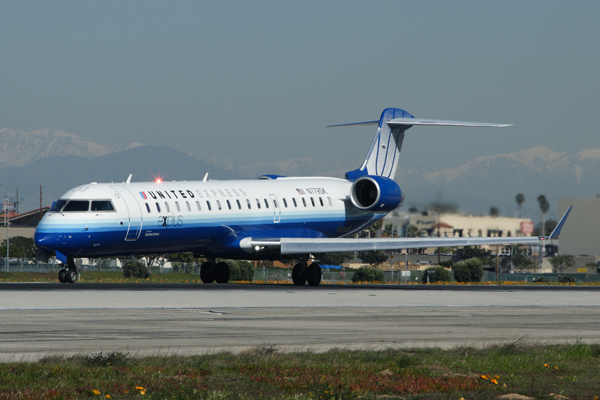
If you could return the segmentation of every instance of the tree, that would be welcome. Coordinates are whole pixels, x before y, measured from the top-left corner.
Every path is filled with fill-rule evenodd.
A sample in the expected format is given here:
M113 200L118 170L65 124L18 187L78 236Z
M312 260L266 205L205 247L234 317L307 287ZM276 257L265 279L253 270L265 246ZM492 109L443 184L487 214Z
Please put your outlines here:
M384 282L384 276L383 272L375 268L365 266L361 266L355 273L352 279L352 281L356 283L359 282Z
M136 278L148 278L150 275L148 269L144 263L134 260L129 260L123 265L122 270L123 274L125 278L135 277Z
M515 201L517 202L519 209L519 217L521 217L522 205L525 200L525 196L522 194L520 193L516 195Z
M483 262L478 258L473 258L461 261L454 264L452 268L455 280L458 282L480 282L483 275Z
M550 206L549 202L547 200L545 195L539 195L537 199L540 209L542 213L542 233L546 232L545 231L545 215L548 211Z
M419 232L419 230L417 226L413 225L408 225L406 228L406 237L417 237Z
M492 206L489 211L489 215L493 217L498 217L500 213L499 208L495 206Z
M534 265L532 261L526 256L526 250L523 246L519 245L515 245L513 248L513 252L511 256L511 260L515 269L523 271L532 269Z
M561 273L567 269L575 265L575 261L573 256L565 255L556 255L556 256L549 258L550 263L552 266L555 273Z
M386 261L389 257L382 251L366 251L362 252L358 252L358 257L364 262L369 264L373 267L382 263Z
M221 260L226 262L229 265L230 281L246 281L250 282L253 280L254 272L254 267L252 263L248 261L244 260Z
M439 214L446 213L456 213L460 210L457 204L440 201L435 201L431 203L430 203L428 207L429 210L435 212Z
M35 247L33 239L22 236L10 237L10 257L21 258L35 258L37 248ZM4 240L0 246L0 257L5 256L7 244L6 240Z
M460 256L460 260L467 260L473 258L477 258L481 260L484 265L495 265L495 262L491 258L491 251L483 249L478 248L473 246L465 246L462 251L462 253Z
M354 258L354 252L333 252L331 253L327 253L315 254L315 256L322 264L333 265L341 265L349 260Z
M442 267L434 267L432 268L427 268L423 275L422 280L423 283L427 283L427 279L429 276L429 283L440 282L451 282L451 276L450 272L446 269Z

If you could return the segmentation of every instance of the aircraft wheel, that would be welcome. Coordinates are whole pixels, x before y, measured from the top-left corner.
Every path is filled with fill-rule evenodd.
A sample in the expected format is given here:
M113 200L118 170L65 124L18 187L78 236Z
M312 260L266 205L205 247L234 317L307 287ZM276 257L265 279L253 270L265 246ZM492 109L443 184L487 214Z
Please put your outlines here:
M200 277L203 283L213 283L215 279L214 267L212 262L206 261L208 262L204 262L201 266L200 273Z
M307 281L310 286L317 286L320 284L322 275L320 266L314 263L309 266L308 265L306 277Z
M302 263L298 263L293 267L292 274L292 280L294 284L295 285L299 286L303 286L306 282L307 278L307 269L306 265Z
M230 275L229 270L229 266L227 263L223 262L218 262L215 267L214 272L215 281L218 283L228 283Z
M66 272L66 268L65 270L64 268L60 270L58 274L58 279L60 283L67 283Z
M76 282L77 280L77 274L76 270L72 269L68 269L66 272L66 281L71 284Z

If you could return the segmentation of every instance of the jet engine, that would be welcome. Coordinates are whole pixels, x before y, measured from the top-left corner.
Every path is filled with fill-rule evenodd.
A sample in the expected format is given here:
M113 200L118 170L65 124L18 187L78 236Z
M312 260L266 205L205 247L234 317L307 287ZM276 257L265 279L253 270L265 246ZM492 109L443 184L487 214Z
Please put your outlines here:
M379 176L363 176L354 182L351 189L351 200L354 206L365 211L381 213L387 213L395 209L401 204L404 199L404 195L397 183L391 179Z

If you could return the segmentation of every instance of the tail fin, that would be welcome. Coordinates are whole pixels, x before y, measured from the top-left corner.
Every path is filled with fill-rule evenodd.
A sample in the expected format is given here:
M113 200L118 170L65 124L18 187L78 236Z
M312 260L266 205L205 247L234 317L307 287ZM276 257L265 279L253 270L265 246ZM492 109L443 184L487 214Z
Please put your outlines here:
M388 122L397 118L414 118L411 114L403 110L395 108L388 108L383 111L379 121L370 121L357 124L371 124L378 123L378 129L364 162L361 168L357 170L348 172L345 177L350 180L354 180L363 175L371 175L382 176L393 180L395 175L404 137L404 133L411 125L388 125Z
M378 124L378 129L366 158L361 168L346 173L346 179L353 181L364 175L373 175L385 177L394 180L400 152L402 147L405 131L414 125L431 126L454 126L477 127L507 127L511 124L504 124L458 121L425 119L418 119L409 113L403 110L395 108L387 108L382 113L379 121L370 121L333 125L327 127L333 127L357 125L373 125Z

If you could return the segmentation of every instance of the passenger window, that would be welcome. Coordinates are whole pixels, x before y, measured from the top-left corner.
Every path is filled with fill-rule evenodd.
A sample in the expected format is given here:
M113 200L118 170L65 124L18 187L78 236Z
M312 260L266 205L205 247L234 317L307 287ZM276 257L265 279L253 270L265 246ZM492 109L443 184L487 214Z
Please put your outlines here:
M146 208L148 213L151 213L151 211L150 207L148 203L145 203Z
M239 209L241 210L242 209L241 204L239 200L240 199L236 199L237 204Z
M112 204L110 200L93 200L91 206L91 210L94 211L114 211L113 205Z
M198 211L201 211L201 206L199 201L196 201L196 203Z
M229 200L226 200L227 205L229 210L231 210L231 205Z
M297 203L295 198L292 198L294 206L295 207L297 207Z
M273 203L275 208L278 208L277 201L276 199L273 199Z
M332 205L332 201L330 197L328 197L328 201L330 208Z
M287 202L285 198L283 198L283 203L285 208L287 208L288 207Z
M175 205L176 205L177 212L181 212L180 206L178 202L179 201L175 201Z
M264 201L266 208L269 208L269 205L267 199L264 199Z
M211 206L210 201L206 200L208 201L206 201L209 212L210 211L212 210Z
M321 207L324 207L323 199L320 197L319 196L319 200Z
M89 210L90 202L86 200L87 201L77 200L72 200L67 203L68 204L64 207L63 212L86 212Z
M249 209L251 209L251 203L249 199L246 199L247 203L248 210Z
M256 199L256 201L258 209L262 208L261 207L259 199Z
M313 198L314 197L310 197L310 200L313 207L315 207L315 202Z
M188 212L191 212L191 207L188 201L186 201L186 204Z
M154 203L156 204L157 211L160 213L161 211L160 206L158 202Z
M217 206L220 211L221 209L221 204L219 200L216 200Z
M302 197L302 201L305 208L307 205L306 201L304 197Z
M166 211L169 212L170 212L170 207L168 203L166 202L164 203Z

